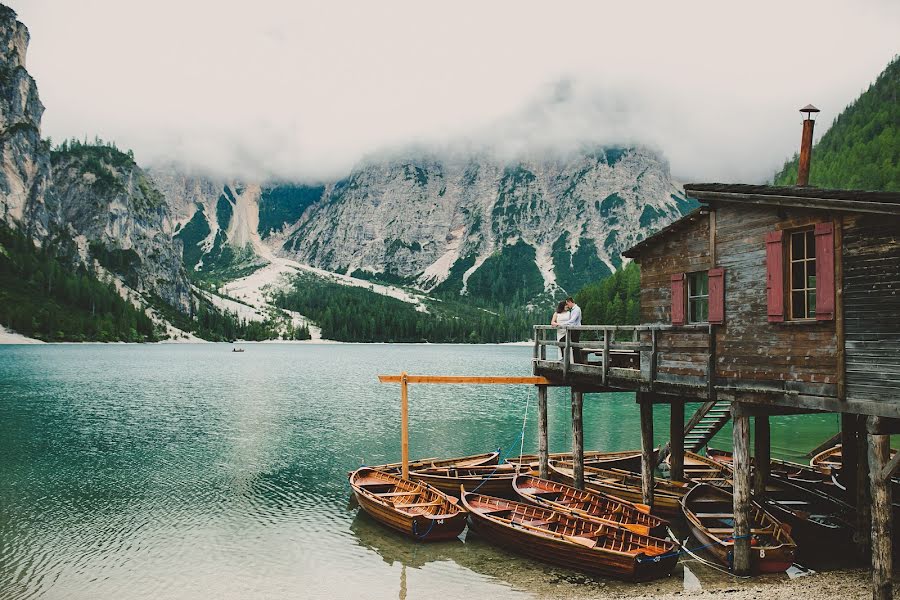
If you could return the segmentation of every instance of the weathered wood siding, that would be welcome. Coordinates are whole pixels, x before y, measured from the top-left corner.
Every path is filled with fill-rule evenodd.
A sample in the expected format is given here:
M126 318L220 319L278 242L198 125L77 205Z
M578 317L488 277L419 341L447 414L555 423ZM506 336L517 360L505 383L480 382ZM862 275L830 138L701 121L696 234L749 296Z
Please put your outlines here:
M900 219L882 215L876 216L859 215L844 217L844 294L846 382L847 398L892 401L900 400Z
M834 394L833 385L837 383L837 346L834 321L769 323L767 312L766 271L766 234L775 230L800 228L831 220L831 216L823 211L778 209L773 207L723 204L716 208L716 252L718 266L725 268L725 324L717 328L716 376L720 379L736 379L756 381L800 382L810 384L827 384L823 386L806 386L807 391L815 390L827 394Z
M641 274L641 323L671 323L672 312L671 275L710 269L709 240L709 217L705 214L698 214L693 221L670 233L645 250L640 258ZM707 371L708 349L708 335L704 332L685 330L661 333L658 338L659 357L657 369L661 379L666 379L666 375L704 377Z

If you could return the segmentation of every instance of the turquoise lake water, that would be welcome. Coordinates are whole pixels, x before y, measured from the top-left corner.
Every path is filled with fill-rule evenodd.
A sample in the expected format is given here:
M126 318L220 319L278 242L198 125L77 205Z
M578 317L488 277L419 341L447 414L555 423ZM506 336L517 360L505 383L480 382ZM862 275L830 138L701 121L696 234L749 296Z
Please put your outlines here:
M380 598L456 598L475 594L501 598L594 596L622 585L589 578L508 555L471 536L460 542L430 545L416 544L385 530L348 505L347 471L357 466L399 460L399 386L377 383L378 373L530 375L531 348L514 346L468 346L247 344L245 353L232 353L229 344L192 345L78 345L0 346L0 599ZM533 388L500 386L410 386L410 456L454 456L516 446L527 406L524 451L536 451L536 400ZM638 410L632 394L586 395L584 410L586 449L639 448ZM773 454L794 459L838 430L836 415L784 417L772 420ZM564 390L552 390L549 403L550 451L570 450L570 404ZM654 589L677 590L683 587L678 572L672 579L648 585ZM656 430L661 443L668 428L668 415L659 407ZM725 430L712 445L730 448L730 430Z

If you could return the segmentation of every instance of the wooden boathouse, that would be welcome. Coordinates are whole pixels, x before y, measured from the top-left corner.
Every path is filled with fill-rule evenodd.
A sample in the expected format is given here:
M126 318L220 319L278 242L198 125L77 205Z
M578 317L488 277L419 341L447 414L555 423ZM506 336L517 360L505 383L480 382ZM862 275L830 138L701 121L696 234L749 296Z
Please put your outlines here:
M700 201L701 207L623 253L641 265L640 326L580 326L580 341L558 344L553 326L535 326L533 374L571 389L576 484L583 487L583 437L581 416L584 393L635 391L640 410L643 455L642 470L644 502L652 504L654 471L652 404L670 405L670 458L672 479L683 478L683 451L701 449L729 420L733 421L734 476L734 572L745 575L750 570L750 498L765 491L770 453L769 416L818 412L840 413L844 482L855 498L858 531L872 533L858 536L855 553L872 561L874 598L891 598L893 525L891 478L900 461L900 453L891 459L890 434L900 433L900 193L819 189L806 186L812 133L811 120L805 120L799 186L792 187L728 184L686 184L686 194ZM547 477L547 389L538 385L541 475ZM754 419L754 477L751 481L750 418ZM700 403L690 419L684 422L687 403ZM578 351L583 357L577 364L568 350ZM557 358L559 345L565 346L562 360Z

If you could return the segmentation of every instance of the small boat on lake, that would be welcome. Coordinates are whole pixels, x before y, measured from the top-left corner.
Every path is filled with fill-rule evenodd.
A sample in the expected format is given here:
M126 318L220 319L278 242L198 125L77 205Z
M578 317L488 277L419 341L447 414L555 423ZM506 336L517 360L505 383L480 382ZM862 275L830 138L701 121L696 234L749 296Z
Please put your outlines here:
M810 465L827 475L833 475L842 468L842 445L838 444L815 455L810 461ZM896 453L897 449L890 449L891 459Z
M630 451L588 451L583 453L584 465L600 468L615 468L639 473L641 466L641 451ZM527 454L508 458L505 462L512 463L527 464L536 470L539 465L539 456L535 454ZM570 451L566 453L555 453L549 454L549 461L571 462L574 456Z
M405 480L395 475L364 467L352 472L349 481L360 507L377 521L416 540L436 541L456 538L462 531L466 523L465 511L461 509L456 500L421 482Z
M634 503L641 503L643 499L641 476L629 471L600 469L586 466L584 470L585 487ZM654 481L654 503L652 507L653 514L668 516L681 514L680 501L693 484L673 481L656 477ZM550 470L554 479L569 485L574 485L574 468L571 462L550 462Z
M426 458L408 462L410 471L423 469L444 467L445 468L457 467L459 468L492 465L498 464L499 460L499 451L454 458ZM402 469L402 463L398 462L372 466L369 468L385 472L400 473Z
M459 496L461 487L468 491L476 491L488 495L508 497L514 497L512 486L513 478L519 474L532 472L531 468L526 465L522 465L505 463L497 465L466 467L435 467L419 469L410 472L410 478L415 480L424 482L451 496Z
M832 477L824 474L819 470L811 466L781 459L770 459L770 476L775 479L788 481L793 484L809 490L830 496L840 501L846 501L846 490L840 486L836 485ZM707 453L708 457L730 467L733 463L732 453L727 451L708 448ZM751 466L755 465L751 457Z
M588 520L553 510L519 502L466 492L462 494L462 504L469 513L469 527L489 542L540 561L544 561L593 574L633 581L645 581L668 576L678 561L678 545L673 542L636 533L623 528Z
M242 348L233 348L232 351L233 352L238 353L242 353L246 351Z
M527 502L590 520L622 527L641 534L657 537L665 537L668 521L650 514L650 508L642 504L636 504L593 490L580 490L564 484L528 475L520 475L513 480L513 487L520 498Z
M698 484L688 492L683 501L683 512L693 534L701 544L707 545L711 552L722 565L732 568L734 544L733 494L723 488L706 484ZM783 572L793 564L798 546L791 537L789 527L764 510L758 503L752 502L750 508L751 569L758 573L770 573Z
M701 482L716 485L730 487L732 484L732 466L726 464L690 451L684 451L684 476L686 480L697 483ZM666 457L665 463L670 466L670 457Z

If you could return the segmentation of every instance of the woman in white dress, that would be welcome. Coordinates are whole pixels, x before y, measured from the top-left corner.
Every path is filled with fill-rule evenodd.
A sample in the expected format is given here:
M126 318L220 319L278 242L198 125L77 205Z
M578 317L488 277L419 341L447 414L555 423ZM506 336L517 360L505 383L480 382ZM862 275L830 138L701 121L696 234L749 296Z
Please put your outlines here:
M567 310L565 302L560 302L557 307L556 311L551 318L551 325L558 327L557 335L557 339L561 344L565 340L567 332L565 326L568 322L571 316L571 312ZM563 347L558 347L560 360L562 360L564 351Z

